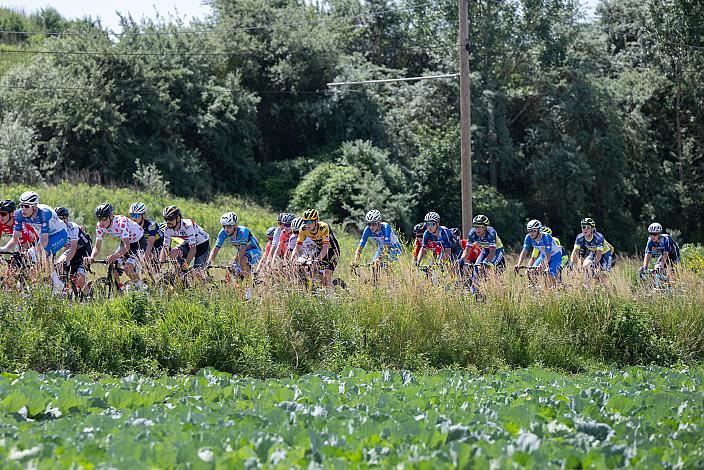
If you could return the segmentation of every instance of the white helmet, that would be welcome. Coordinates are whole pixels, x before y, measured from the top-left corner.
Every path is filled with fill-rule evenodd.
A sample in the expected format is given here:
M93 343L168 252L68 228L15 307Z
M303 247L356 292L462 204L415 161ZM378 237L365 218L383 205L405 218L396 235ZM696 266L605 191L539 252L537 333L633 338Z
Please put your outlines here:
M237 215L233 212L227 212L222 215L220 219L220 224L224 226L226 225L230 225L234 226L237 225L238 220Z
M134 203L130 206L129 211L132 214L145 214L147 210L147 209L146 205L140 202L135 202L137 203Z
M436 212L430 212L425 215L424 220L426 222L439 222L440 218L439 214Z
M662 233L663 229L662 225L656 222L651 224L650 224L648 228L648 232L652 234L657 233Z
M368 224L376 222L381 222L382 220L382 214L377 210L371 210L366 214L365 219L365 223Z
M36 192L30 191L25 191L27 192L22 193L19 199L20 204L30 204L35 205L39 203L40 201L39 196Z
M527 231L537 230L541 230L542 228L542 224L539 220L535 219L533 219L528 222L526 226Z

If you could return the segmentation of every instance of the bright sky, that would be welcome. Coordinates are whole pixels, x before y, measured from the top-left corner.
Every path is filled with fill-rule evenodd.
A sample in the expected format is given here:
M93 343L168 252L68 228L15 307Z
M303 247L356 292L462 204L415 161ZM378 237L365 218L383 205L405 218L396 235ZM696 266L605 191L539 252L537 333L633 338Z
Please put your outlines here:
M119 19L116 10L123 14L130 13L135 20L140 20L143 16L154 17L158 14L165 17L170 14L185 18L188 23L193 17L204 18L211 12L210 7L202 5L200 0L122 0L116 1L100 0L0 0L0 7L8 7L30 13L48 6L54 7L63 16L69 18L79 18L90 15L94 18L100 18L103 26L116 32L120 32Z
M177 11L179 17L185 18L188 23L193 17L202 18L206 17L211 11L210 7L202 5L201 0L120 0L116 2L105 0L0 0L0 7L9 7L15 9L21 9L29 13L48 6L54 7L62 16L70 18L78 18L89 16L100 18L104 27L116 32L120 31L117 11L123 14L130 13L135 20L140 20L143 16L155 17L157 13L161 16L175 15ZM599 0L581 0L581 1L591 13Z

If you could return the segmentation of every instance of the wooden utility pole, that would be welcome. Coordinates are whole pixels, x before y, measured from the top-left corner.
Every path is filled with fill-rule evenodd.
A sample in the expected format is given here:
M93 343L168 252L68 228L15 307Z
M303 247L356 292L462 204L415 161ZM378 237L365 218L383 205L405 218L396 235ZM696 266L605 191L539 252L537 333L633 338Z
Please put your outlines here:
M462 208L462 223L463 237L470 230L472 223L472 183L471 150L470 82L469 69L469 34L468 27L469 21L468 16L469 0L459 0L459 23L458 46L460 69L460 108L461 130L461 186Z

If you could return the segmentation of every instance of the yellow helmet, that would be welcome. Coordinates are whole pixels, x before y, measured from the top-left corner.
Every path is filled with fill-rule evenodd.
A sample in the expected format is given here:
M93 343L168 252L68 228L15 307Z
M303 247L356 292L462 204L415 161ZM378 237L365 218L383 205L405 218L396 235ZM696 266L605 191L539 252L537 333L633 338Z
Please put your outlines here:
M542 233L545 233L549 235L552 235L552 231L550 227L546 226L543 226L543 228L541 230Z
M303 215L303 219L306 220L318 220L319 218L319 214L317 210L312 208L309 208L304 211Z

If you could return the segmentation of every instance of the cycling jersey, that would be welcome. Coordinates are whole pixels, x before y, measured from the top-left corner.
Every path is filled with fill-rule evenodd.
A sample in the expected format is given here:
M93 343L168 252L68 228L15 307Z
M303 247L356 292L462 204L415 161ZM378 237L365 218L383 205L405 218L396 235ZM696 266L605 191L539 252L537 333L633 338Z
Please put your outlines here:
M482 252L482 250L476 242L470 245L470 249L468 254L465 258L465 262L466 261L470 263L474 263L478 258ZM467 244L467 240L461 240L461 246L463 250L466 249Z
M390 224L383 221L380 225L379 231L375 232L372 230L370 226L365 227L360 240L359 245L361 247L365 247L367 240L371 237L376 243L378 247L385 245L389 246L394 245L400 245L397 237Z
M282 230L280 235L278 239L278 245L273 244L275 239L276 241L276 236L272 242L273 248L276 248L274 254L279 255L277 256L283 257L289 247L289 241L292 240L294 241L294 248L295 246L296 237L291 237L291 232L286 231Z
M679 260L679 248L676 242L672 239L670 235L663 233L660 236L657 242L653 241L649 236L644 253L656 256L662 256L665 251L669 253L669 258L673 261Z
M87 253L91 251L92 247L91 248L92 242L90 237L79 225L72 221L66 223L67 227L68 241L65 248L69 250L71 242L75 240L78 242L77 247L76 253L84 252Z
M216 246L219 250L227 240L238 249L242 246L245 246L247 252L253 251L257 251L261 252L261 248L257 239L246 226L237 226L232 235L228 235L224 228L220 230L217 239Z
M114 215L111 223L109 227L105 228L102 227L99 221L96 225L96 240L103 240L104 235L111 235L123 240L129 240L129 244L138 243L143 236L144 232L141 226L125 216L119 215Z
M585 235L581 233L577 235L575 241L575 245L585 249L591 252L599 251L603 253L613 252L613 246L606 241L604 236L600 233L595 230L592 233L591 239L587 239Z
M33 227L29 225L23 224L20 239L20 245L32 245L36 243L39 237L38 237L37 233ZM0 233L5 234L12 236L14 232L14 222L11 218L7 225L0 223Z
M428 229L425 230L421 244L422 248L430 249L434 248L429 245L432 241L437 245L438 245L442 248L452 248L452 240L453 236L448 228L444 226L439 226L435 232L436 233L431 233Z
M533 258L537 258L542 255L538 249L534 247L532 253L531 257ZM553 236L553 239L556 244L560 247L561 247L563 252L563 256L567 256L564 250L558 237Z
M318 222L317 232L313 233L306 228L305 226L300 229L297 239L297 244L301 245L306 238L307 237L311 239L316 245L320 250L326 242L332 244L331 241L332 236L330 228L328 224L324 222Z
M181 238L190 246L198 246L209 240L209 234L191 219L181 219L181 222L178 228L172 229L167 226L164 232L164 242L165 246L170 246L172 237L177 237Z
M149 219L143 218L141 222L136 222L143 230L145 239L146 238L153 236L155 237L155 245L158 240L162 240L164 236L163 229L156 221Z
M15 221L14 227L14 231L22 232L23 223L33 228L36 233L43 234L53 235L66 230L66 226L63 221L59 218L53 209L47 205L38 203L34 217L26 218L22 215L21 209L16 210L14 217Z
M545 257L549 252L550 256L549 271L551 276L556 277L561 266L562 260L562 249L555 241L551 235L542 232L538 240L534 240L528 233L524 240L523 248L526 252L530 252L532 248L537 248L540 253Z
M299 250L301 255L310 256L316 256L319 250L316 244L313 240L308 237L306 237ZM289 251L293 251L293 250L297 244L297 234L294 233L293 236L290 236L287 242Z
M477 243L483 249L494 247L497 248L504 248L501 240L498 236L495 229L489 225L482 236L479 236L477 232L476 233L476 228L472 228L468 233L467 240L470 243Z

